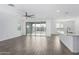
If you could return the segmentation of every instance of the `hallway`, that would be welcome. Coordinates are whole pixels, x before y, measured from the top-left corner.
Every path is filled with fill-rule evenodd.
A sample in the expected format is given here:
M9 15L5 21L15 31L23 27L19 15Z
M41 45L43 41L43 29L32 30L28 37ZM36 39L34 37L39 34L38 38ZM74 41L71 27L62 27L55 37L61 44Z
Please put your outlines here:
M72 54L60 41L58 36L53 36L49 38L48 38L44 36L26 36L28 37L24 36L19 37L8 40L2 41L0 43L0 54L3 55L71 55Z

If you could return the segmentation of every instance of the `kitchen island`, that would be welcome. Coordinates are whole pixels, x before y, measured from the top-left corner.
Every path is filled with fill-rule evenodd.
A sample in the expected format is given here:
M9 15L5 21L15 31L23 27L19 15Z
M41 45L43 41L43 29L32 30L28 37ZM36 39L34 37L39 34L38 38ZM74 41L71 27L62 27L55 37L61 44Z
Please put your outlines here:
M79 53L79 34L61 34L60 36L59 34L60 40L72 53Z

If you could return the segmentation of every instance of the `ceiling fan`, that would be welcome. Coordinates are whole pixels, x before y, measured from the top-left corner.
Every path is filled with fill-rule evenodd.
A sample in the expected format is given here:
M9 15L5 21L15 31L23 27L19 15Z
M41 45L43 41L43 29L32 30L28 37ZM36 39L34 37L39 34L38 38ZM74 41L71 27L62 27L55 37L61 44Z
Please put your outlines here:
M28 17L29 18L33 18L35 15L32 14L30 15L29 16L27 11L22 11L24 10L16 9L19 11L24 13L24 15L23 16L27 18ZM15 6L14 4L8 4L8 6L12 7L16 7Z
M33 15L28 15L28 13L26 11L24 16L27 17L33 17L35 15L31 14Z

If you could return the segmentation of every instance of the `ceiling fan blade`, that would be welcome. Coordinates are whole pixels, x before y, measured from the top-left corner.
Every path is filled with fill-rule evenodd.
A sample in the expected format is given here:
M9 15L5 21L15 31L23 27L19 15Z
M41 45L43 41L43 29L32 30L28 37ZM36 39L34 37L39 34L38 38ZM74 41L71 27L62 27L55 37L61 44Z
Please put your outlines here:
M8 4L8 6L15 7L15 5L13 4Z
M35 15L28 15L27 11L26 13L25 11L25 16L27 17L31 17Z

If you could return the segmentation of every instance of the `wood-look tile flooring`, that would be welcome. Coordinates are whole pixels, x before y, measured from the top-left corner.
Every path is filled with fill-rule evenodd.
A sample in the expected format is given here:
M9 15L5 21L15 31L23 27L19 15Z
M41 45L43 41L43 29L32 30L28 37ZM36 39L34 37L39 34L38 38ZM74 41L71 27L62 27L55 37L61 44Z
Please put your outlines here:
M0 55L72 55L72 54L60 41L58 36L53 36L49 38L48 38L44 36L23 36L19 37L7 40L3 41L0 42Z

